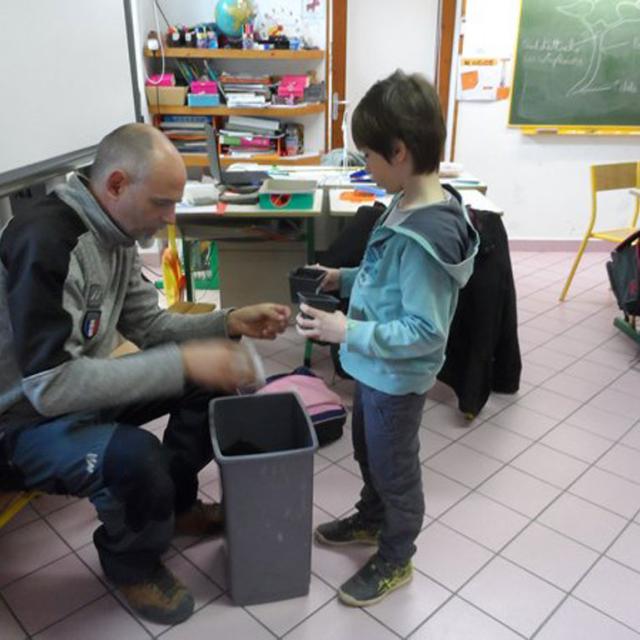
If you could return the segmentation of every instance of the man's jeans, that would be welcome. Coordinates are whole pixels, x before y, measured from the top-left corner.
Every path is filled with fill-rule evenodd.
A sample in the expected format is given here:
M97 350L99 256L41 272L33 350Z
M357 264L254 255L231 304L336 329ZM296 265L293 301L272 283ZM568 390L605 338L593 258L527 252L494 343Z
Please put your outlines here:
M188 509L197 498L197 474L212 458L208 421L208 406L213 394L191 387L183 396L102 411L71 414L19 430L13 439L11 460L23 475L26 487L49 493L88 497L94 505L103 524L94 532L94 539L105 574L114 582L120 584L139 582L149 576L156 568L173 535L174 511L179 513ZM118 465L130 467L136 464L126 457L133 454L113 445L123 431L133 428L167 414L171 414L161 447L153 435L134 439L142 443L140 459L144 457L147 449L157 457L158 464L154 464L146 484L153 491L153 480L163 473L170 491L164 491L174 503L169 505L161 519L151 517L132 528L131 517L127 518L127 505L131 516L131 507L104 481L105 466L118 469ZM144 496L131 495L127 498L139 502ZM123 468L122 475L130 470Z

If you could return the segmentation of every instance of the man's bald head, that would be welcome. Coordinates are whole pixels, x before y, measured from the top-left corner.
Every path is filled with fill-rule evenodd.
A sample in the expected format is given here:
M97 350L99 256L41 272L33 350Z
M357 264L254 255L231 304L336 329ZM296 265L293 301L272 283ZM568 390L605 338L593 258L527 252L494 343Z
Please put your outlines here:
M133 183L146 178L156 162L167 159L167 156L175 156L175 160L180 160L179 155L169 140L159 131L150 125L139 123L131 123L119 127L104 137L98 146L95 159L90 171L91 182L96 185L101 183L116 169L126 172Z
M164 225L175 222L175 205L181 200L186 179L186 171L183 160L171 142L158 130L147 124L133 123L119 127L104 138L98 146L95 161L90 170L90 189L94 196L107 213L132 237L138 239L152 235Z

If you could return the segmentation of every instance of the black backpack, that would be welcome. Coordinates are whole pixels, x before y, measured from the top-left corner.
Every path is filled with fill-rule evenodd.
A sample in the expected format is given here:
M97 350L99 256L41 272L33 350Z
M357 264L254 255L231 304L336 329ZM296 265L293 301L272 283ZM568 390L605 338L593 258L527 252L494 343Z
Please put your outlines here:
M611 260L607 262L607 270L611 286L620 309L628 316L640 315L640 243L636 241L640 238L640 229L629 236L621 243L615 249L611 254Z

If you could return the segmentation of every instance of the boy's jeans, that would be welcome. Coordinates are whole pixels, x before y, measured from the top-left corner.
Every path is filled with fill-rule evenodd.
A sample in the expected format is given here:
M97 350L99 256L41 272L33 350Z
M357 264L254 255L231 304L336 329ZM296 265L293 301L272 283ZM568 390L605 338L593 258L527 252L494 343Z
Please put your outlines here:
M352 424L352 433L355 459L359 463L364 483L360 499L356 507L365 522L381 527L379 542L379 555L388 562L403 564L409 560L416 550L414 542L421 529L424 513L424 500L422 486L418 436L426 394L389 395L358 382L355 390Z

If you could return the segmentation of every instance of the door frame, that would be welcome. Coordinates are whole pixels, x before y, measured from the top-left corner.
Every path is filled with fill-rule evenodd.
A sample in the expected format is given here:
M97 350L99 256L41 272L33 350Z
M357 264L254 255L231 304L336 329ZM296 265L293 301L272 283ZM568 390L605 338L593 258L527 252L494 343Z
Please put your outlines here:
M341 124L345 105L339 105L337 119L332 120L332 96L336 92L343 100L346 94L347 20L348 10L348 0L328 0L329 16L327 20L327 53L325 77L327 78L327 106L325 119L326 143L328 150L343 147ZM439 0L439 21L436 57L437 62L435 84L440 100L443 112L446 119L450 108L449 104L456 45L455 41L457 6L459 0ZM455 129L450 133L455 141ZM464 8L466 0L461 0ZM461 39L457 46L462 46ZM454 103L454 109L458 106Z

